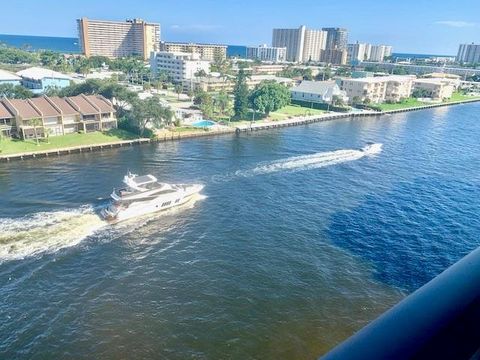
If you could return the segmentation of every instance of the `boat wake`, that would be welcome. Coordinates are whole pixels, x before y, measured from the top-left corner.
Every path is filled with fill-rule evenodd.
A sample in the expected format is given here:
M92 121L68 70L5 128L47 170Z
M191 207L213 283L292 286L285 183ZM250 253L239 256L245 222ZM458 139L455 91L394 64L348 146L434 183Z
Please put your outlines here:
M205 199L205 195L197 194L193 198L183 205L160 212L135 218L112 226L96 214L98 210L91 206L83 206L78 209L50 212L43 212L17 219L9 218L0 218L0 262L23 259L44 253L54 253L64 248L75 246L93 234L99 235L103 238L113 240L156 221L161 217L175 215L180 211L193 208L197 201Z
M225 177L214 177L213 181L229 180L235 177L250 177L254 176L287 171L291 172L308 170L330 166L352 161L358 160L366 156L373 156L382 152L382 144L378 143L372 143L359 150L348 149L326 152L321 152L307 155L297 156L287 158L261 164L252 169L244 170L239 170Z
M0 218L0 261L20 259L38 254L44 252L54 252L66 247L73 246L106 225L106 224L95 212L92 206L85 206L78 209L52 212L43 212L17 219L9 218Z

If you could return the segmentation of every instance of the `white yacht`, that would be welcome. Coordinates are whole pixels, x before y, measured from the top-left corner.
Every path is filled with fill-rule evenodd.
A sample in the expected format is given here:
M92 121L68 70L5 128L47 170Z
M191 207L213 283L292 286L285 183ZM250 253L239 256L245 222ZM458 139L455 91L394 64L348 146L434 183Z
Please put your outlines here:
M101 215L109 222L114 223L142 215L160 211L184 204L203 189L203 185L197 184L188 185L184 184L175 184L160 183L155 176L151 175L138 176L129 172L123 179L125 187L118 189L114 189L111 195L112 203L101 211Z

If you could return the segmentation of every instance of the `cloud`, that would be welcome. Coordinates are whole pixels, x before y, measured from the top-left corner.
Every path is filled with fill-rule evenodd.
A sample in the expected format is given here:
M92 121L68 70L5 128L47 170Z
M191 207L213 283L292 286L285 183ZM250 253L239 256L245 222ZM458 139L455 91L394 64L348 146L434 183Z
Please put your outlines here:
M194 24L188 25L181 25L175 24L170 26L170 30L177 32L209 32L217 30L221 28L221 26L215 25Z
M464 21L452 20L446 20L442 21L436 21L435 24L440 25L451 27L460 28L470 27L474 27L478 26L478 23Z

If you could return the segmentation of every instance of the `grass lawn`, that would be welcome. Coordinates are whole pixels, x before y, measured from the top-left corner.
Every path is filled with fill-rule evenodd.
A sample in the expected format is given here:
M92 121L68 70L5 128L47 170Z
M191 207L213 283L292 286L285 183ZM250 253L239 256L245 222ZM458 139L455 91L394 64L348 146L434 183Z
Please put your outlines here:
M269 119L274 120L283 120L289 117L301 116L314 115L325 113L325 110L313 109L307 107L303 107L296 105L288 105L274 112L270 113Z
M325 110L313 109L307 107L303 107L296 105L288 105L278 110L270 113L267 119L264 114L257 112L255 114L255 122L266 121L275 121L288 119L290 117L296 117L310 115L315 115L325 113ZM230 125L235 127L247 123L251 123L253 116L253 111L250 110L248 115L246 119L231 121Z
M92 145L102 143L116 142L124 140L129 140L138 138L138 136L132 133L119 129L114 129L107 132L95 132L83 134L76 133L59 136L51 136L48 141L45 139L39 139L39 146L34 139L25 141L14 139L0 139L0 156L4 155L24 152L28 152L48 150L83 145Z
M466 95L461 92L454 92L451 98L445 101L446 102L451 102L467 100L478 99L480 98L479 96L470 96Z
M418 100L414 98L409 98L399 103L387 104L389 103L376 104L375 106L384 111L401 109L413 107L428 105L430 103L425 103Z

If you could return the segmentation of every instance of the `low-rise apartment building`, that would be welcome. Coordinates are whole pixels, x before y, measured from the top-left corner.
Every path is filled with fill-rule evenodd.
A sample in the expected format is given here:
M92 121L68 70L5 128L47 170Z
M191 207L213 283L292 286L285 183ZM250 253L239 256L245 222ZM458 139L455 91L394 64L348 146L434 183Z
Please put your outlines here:
M185 53L165 52L152 52L150 62L151 70L154 76L157 76L162 71L166 72L171 80L177 83L181 83L186 80L193 80L196 73L203 70L206 74L210 74L210 62L206 60L201 60L198 54Z
M414 80L413 89L416 90L422 90L426 92L427 96L433 100L438 100L449 99L452 95L455 89L455 85L452 81L448 79L434 78L422 78Z
M199 89L204 91L213 92L224 90L228 92L233 91L236 82L232 79L225 79L218 77L207 77L203 78L197 78L192 81L184 81L183 86L186 91L191 89L195 90ZM249 89L252 89L263 81L274 81L289 87L293 86L295 82L294 80L289 78L279 77L272 75L252 75L245 80Z
M169 42L161 42L160 47L160 51L169 52L180 53L184 53L195 54L199 56L201 60L213 61L217 58L222 59L226 59L227 53L227 46L218 44L207 44L191 43Z
M270 47L264 44L257 47L247 47L247 59L255 59L268 62L279 63L286 61L286 47Z
M56 136L80 131L87 132L107 130L118 127L114 109L110 101L99 95L82 95L63 98L46 96L29 99L9 99L5 98L0 100L0 128L6 136L15 135L24 139L36 137Z
M373 103L381 103L386 101L391 102L398 102L405 98L410 97L412 91L414 76L407 76L393 75L390 76L340 79L339 84L341 90L345 91L350 101L365 101Z
M21 84L28 89L37 94L43 93L50 88L55 88L60 89L69 86L72 80L72 78L66 75L49 69L37 67L32 67L20 71L15 74L21 78Z
M323 103L330 104L334 101L334 97L337 97L346 103L348 100L345 90L343 92L335 81L308 81L304 80L298 85L294 87L290 90L291 94L292 100L303 101L313 103Z

